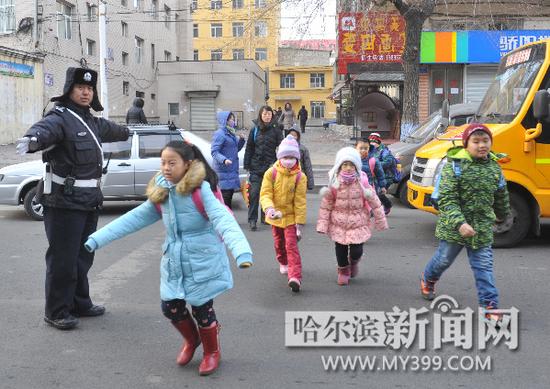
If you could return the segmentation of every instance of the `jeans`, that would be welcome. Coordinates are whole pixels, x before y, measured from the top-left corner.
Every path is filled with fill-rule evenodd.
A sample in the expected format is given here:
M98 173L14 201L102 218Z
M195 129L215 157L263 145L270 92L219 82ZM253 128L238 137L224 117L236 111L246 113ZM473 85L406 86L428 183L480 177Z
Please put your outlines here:
M288 279L295 278L301 281L302 277L302 271L301 258L298 247L296 229L296 225L290 225L285 228L283 228L272 226L272 234L274 241L276 260L282 265L288 265Z
M259 206L260 192L263 176L263 175L254 174L250 174L249 181L250 185L249 192L249 197L248 220L250 222L252 221L255 222L258 220L258 210ZM264 218L264 213L260 209L262 221Z
M478 296L479 306L486 307L498 308L499 298L493 273L493 255L492 246L475 249L466 247L470 265L474 275ZM424 272L424 280L433 281L437 281L448 267L450 267L464 246L454 243L440 240L439 246L432 258L426 266Z

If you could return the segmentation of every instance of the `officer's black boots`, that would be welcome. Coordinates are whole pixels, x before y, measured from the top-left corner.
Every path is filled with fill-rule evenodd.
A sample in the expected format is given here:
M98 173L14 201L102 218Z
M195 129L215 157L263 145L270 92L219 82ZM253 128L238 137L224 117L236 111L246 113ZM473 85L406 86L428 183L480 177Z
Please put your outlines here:
M53 327L54 327L61 330L69 330L75 328L79 323L79 319L71 315L66 316L66 317L58 319L51 319L45 316L44 321Z

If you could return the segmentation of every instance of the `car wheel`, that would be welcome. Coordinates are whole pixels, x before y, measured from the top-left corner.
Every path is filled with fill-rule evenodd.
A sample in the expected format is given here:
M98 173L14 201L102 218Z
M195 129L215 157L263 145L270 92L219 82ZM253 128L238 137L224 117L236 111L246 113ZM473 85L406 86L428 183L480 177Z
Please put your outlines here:
M510 199L511 215L510 222L506 225L504 222L502 226L497 226L494 230L494 240L493 247L498 248L508 248L516 246L519 243L527 236L531 226L531 217L527 201L519 194L515 192L510 192Z
M407 195L408 188L407 187L407 181L409 180L403 180L400 185L398 191L398 196L401 203L407 207L413 209L414 207L412 206L408 200Z
M44 208L40 203L36 201L36 186L28 191L24 198L24 202L23 203L25 211L33 220L39 221L43 221L43 212Z

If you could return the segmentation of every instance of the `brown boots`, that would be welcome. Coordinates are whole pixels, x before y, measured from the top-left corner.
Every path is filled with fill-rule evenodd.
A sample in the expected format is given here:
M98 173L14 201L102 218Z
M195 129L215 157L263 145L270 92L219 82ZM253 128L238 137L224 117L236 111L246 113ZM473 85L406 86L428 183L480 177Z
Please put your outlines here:
M183 366L187 365L193 357L196 349L202 341L204 351L202 360L199 367L199 374L204 376L212 373L218 368L220 357L219 339L218 335L219 331L219 327L217 322L212 323L208 328L197 327L193 319L190 318L179 322L171 322L174 326L181 334L185 341L176 359L177 364Z
M342 267L338 267L338 275L337 284L340 285L348 285L349 283L350 278L351 274L351 266L347 265L349 266Z

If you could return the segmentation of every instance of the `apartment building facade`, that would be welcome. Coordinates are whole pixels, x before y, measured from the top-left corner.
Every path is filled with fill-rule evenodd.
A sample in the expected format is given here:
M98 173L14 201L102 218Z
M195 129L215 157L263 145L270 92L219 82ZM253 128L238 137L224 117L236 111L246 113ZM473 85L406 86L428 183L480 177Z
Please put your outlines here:
M44 58L39 82L43 84L43 102L45 106L51 96L59 95L63 88L66 68L70 66L86 66L98 71L100 62L99 21L99 1L106 3L106 68L109 103L109 118L123 122L127 111L135 97L144 98L146 115L153 121L159 119L157 97L157 61L186 60L192 59L190 9L190 0L53 0L49 1L35 0L0 0L0 45ZM18 93L14 90L7 93Z

